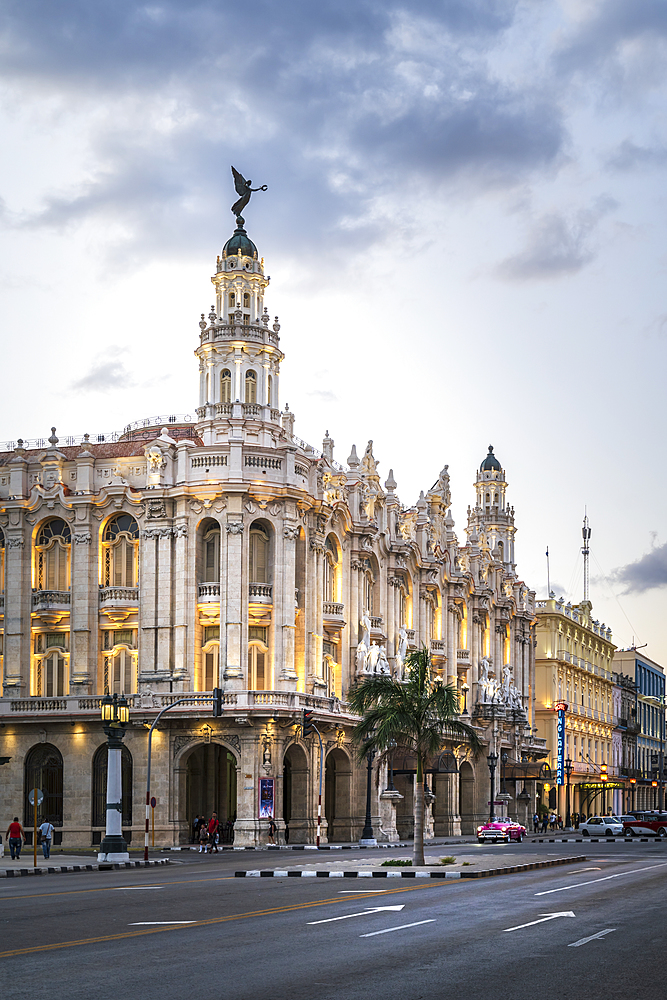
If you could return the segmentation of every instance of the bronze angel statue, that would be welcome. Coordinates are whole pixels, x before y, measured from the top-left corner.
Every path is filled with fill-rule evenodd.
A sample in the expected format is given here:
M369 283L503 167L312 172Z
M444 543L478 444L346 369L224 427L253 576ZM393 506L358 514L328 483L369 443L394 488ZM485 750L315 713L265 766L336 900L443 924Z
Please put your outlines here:
M232 166L231 168L234 179L235 188L240 197L230 209L240 221L241 225L243 221L241 213L248 203L252 192L261 191L265 191L269 188L266 184L256 188L251 187L252 181L245 179L241 173Z

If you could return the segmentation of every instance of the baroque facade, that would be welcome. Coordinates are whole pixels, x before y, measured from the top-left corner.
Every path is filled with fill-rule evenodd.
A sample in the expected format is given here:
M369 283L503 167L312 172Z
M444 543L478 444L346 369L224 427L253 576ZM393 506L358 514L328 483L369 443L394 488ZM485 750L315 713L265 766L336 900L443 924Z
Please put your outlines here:
M263 299L270 279L241 221L216 262L212 311L201 316L195 352L199 367L199 404L194 415L141 421L117 435L79 437L10 442L0 454L1 649L0 754L12 757L3 771L4 810L32 826L28 789L44 788L44 810L56 827L56 841L68 847L99 843L104 828L105 745L98 713L104 690L127 694L132 714L123 752L123 826L127 839L142 837L148 727L161 709L184 697L223 688L223 717L213 719L207 705L187 700L164 716L153 738L152 791L156 798L156 842L164 846L188 842L193 816L216 810L238 845L254 845L266 838L257 795L260 779L273 779L273 809L281 831L288 822L291 843L313 841L319 776L319 743L299 738L300 710L311 708L324 739L325 837L332 841L358 840L364 821L366 769L354 761L346 693L359 676L382 671L401 677L408 650L428 645L436 673L459 690L462 716L477 725L490 750L521 764L546 756L546 744L535 736L535 596L516 573L514 511L506 502L507 478L491 447L478 471L463 544L454 533L448 466L412 507L401 504L391 469L383 484L371 441L339 465L328 431L319 450L294 435L294 414L280 401L281 325L270 318ZM472 760L466 746L445 745L429 776L427 833L471 832L489 812L487 760ZM385 793L386 775L378 774L373 786L373 825L379 840L411 835L413 761L395 761L397 792ZM518 771L509 780L514 795L521 791Z

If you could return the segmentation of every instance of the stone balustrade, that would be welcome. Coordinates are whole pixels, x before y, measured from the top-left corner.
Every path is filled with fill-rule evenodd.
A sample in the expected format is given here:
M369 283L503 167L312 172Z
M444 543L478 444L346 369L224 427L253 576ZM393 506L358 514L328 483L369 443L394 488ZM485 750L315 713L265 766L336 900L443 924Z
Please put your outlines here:
M272 585L255 583L249 583L249 598L254 603L271 603L272 597Z
M101 606L117 605L126 606L138 606L139 594L139 589L135 587L101 587L99 593L99 601Z
M43 590L41 591L33 591L32 598L32 606L33 610L60 608L68 609L71 603L71 595L69 591L61 591Z
M323 613L325 617L342 618L344 614L344 604L335 602L325 601L323 603Z
M218 603L220 600L220 583L200 583L198 586L198 603Z
M457 649L457 661L459 662L468 663L470 660L470 650L466 649Z

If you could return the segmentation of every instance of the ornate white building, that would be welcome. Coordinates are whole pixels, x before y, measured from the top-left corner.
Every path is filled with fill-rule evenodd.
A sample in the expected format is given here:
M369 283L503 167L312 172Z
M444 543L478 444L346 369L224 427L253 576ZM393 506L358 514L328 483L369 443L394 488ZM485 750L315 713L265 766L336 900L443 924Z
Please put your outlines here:
M180 705L164 717L154 737L152 792L157 796L156 829L159 844L186 842L195 814L217 811L223 822L235 820L235 844L250 845L265 840L266 823L259 815L258 783L263 778L281 829L288 820L291 843L313 840L320 752L316 740L301 741L296 725L303 707L312 708L325 742L325 832L330 840L357 840L363 827L366 771L353 760L346 693L360 672L389 671L401 677L406 651L425 642L439 676L460 689L463 717L473 717L491 748L519 762L547 753L534 738L534 595L515 573L514 512L506 503L506 477L491 449L479 468L463 546L455 536L447 465L413 507L401 504L391 470L382 484L371 442L340 465L327 431L320 452L294 435L294 414L280 401L280 324L270 318L263 299L270 279L241 222L222 250L212 279L217 302L198 324L199 404L193 417L163 417L130 425L118 436L72 438L9 442L0 455L0 622L2 680L0 754L12 757L2 771L5 812L33 825L27 790L37 785L47 794L43 808L66 846L99 843L104 824L105 743L99 718L100 697L107 689L130 696L131 720L123 754L123 827L136 843L142 832L148 726L160 709L186 694L224 688L224 715L217 720L199 703ZM487 760L471 761L465 747L445 746L430 778L429 830L440 833L470 832L488 810ZM384 792L386 774L374 783L374 828L380 840L411 834L412 761L396 761L398 794Z

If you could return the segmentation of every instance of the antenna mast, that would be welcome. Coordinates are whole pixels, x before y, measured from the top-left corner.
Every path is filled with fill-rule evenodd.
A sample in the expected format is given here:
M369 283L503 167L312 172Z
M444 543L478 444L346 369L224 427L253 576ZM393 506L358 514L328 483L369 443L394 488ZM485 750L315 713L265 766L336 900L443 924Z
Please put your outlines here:
M591 531L587 514L585 514L582 531L583 543L582 551L584 563L583 585L584 591L584 601L589 601L589 557L590 551L589 546L589 542L591 535Z

